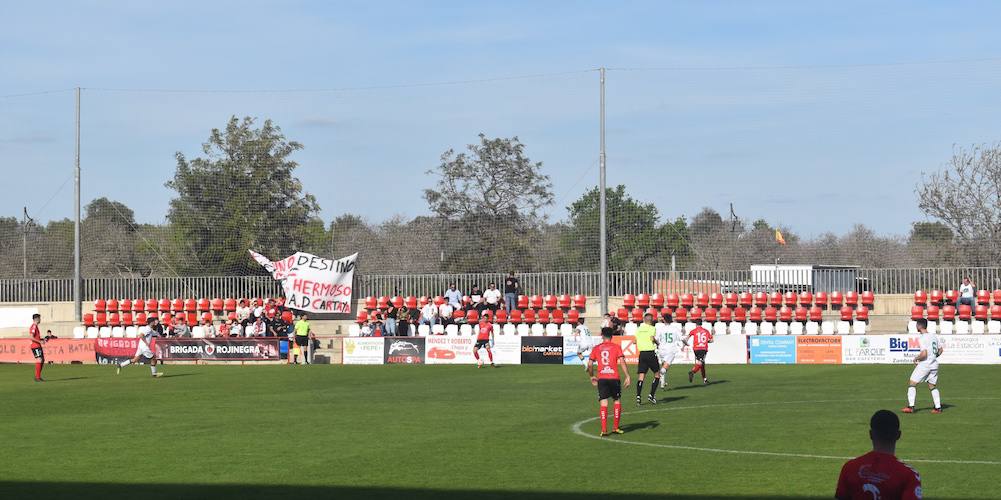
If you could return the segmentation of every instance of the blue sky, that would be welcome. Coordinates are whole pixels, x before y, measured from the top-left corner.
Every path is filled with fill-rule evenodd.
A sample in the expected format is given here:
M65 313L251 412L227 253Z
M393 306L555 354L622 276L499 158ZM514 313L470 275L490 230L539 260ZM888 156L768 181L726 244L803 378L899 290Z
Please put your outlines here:
M861 222L884 234L904 234L912 221L922 220L913 191L920 175L943 167L955 145L1001 141L1001 38L996 34L1001 5L994 2L618 2L44 2L1 1L4 14L0 22L0 96L83 86L83 201L105 196L127 203L142 221L162 221L171 192L161 186L173 174L175 150L195 157L212 127L222 126L231 114L273 118L291 138L304 142L298 175L319 200L326 221L343 212L360 213L376 223L394 215L411 216L427 212L420 192L434 181L424 174L445 150L475 141L478 134L519 137L553 180L557 200L550 218L563 219L566 206L597 181L598 82L594 67L627 68L608 72L607 144L609 184L625 183L636 198L656 203L663 216L693 215L705 205L725 212L731 201L742 218L763 218L807 236L844 231ZM25 206L39 220L72 216L73 100L71 92L0 99L0 167L10 188L0 200L0 214L14 216ZM298 93L108 91L100 89L336 89L539 75L553 76L450 85Z

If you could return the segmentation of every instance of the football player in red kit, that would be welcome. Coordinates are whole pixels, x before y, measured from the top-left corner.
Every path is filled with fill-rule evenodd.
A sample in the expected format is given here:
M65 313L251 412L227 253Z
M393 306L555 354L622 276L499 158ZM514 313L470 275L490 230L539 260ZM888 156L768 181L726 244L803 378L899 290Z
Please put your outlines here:
M895 457L895 446L901 435L899 419L896 414L887 410L879 410L871 417L869 434L874 450L848 462L842 468L837 485L835 497L839 500L897 499L916 500L923 498L920 477L916 471Z
M687 345L688 338L695 338L692 347L695 359L695 363L688 375L690 384L693 380L694 373L701 371L704 385L709 383L706 373L705 360L708 350L708 346L713 340L713 336L711 332L700 324L692 330L683 342Z
M602 437L608 436L607 426L608 406L609 399L613 400L613 433L623 434L619 427L621 412L621 395L622 385L620 381L620 368L625 377L625 387L629 388L630 380L623 352L618 344L612 343L612 332L603 330L602 334L603 342L592 349L588 362L587 369L592 385L597 386L599 403L599 413ZM595 363L597 370L595 374Z
M480 359L479 351L482 347L486 349L489 360L491 366L496 367L493 361L493 357L491 349L491 341L493 334L493 325L485 318L481 318L477 328L477 338L474 347L473 355L477 362L477 366L478 368L482 367L482 362Z
M42 369L45 361L44 356L44 352L42 348L42 343L46 341L41 337L39 326L41 319L41 315L36 313L32 317L32 324L30 325L29 332L31 340L30 348L36 361L35 366L35 382L45 382L41 377Z

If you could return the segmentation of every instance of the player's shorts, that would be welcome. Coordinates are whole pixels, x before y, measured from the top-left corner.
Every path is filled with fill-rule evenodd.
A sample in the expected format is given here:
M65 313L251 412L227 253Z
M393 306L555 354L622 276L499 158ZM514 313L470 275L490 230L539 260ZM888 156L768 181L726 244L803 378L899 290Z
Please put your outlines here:
M302 347L305 347L309 345L309 339L308 335L295 335L295 344Z
M154 356L153 352L147 346L142 343L140 343L137 348L136 353L135 351L135 356L150 359L152 359Z
M699 350L695 350L694 349L693 354L696 360L704 364L707 353L707 350L701 349Z
M672 349L670 350L658 351L658 356L661 364L665 363L672 364L675 358L677 353L677 349Z
M31 351L34 358L39 360L44 361L44 352L42 348L40 347L34 347L36 348L31 348Z
M621 397L621 383L619 379L599 379L597 383L598 397L599 400L610 399L619 400Z
M483 348L490 348L490 343L489 339L485 340L476 340L476 341L473 348L477 350Z
M921 383L922 382L926 382L930 384L937 384L938 366L928 365L919 362L915 367L910 377L910 381Z
M637 372L639 374L644 374L647 370L657 373L660 369L660 364L654 351L641 351L639 354Z

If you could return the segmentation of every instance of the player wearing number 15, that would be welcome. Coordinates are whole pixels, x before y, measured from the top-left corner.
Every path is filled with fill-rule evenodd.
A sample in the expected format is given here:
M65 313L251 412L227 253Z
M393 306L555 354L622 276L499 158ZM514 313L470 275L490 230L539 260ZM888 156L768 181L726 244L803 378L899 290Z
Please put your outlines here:
M621 412L621 397L622 385L620 381L620 368L625 377L625 388L629 387L630 381L623 353L619 345L612 342L612 331L602 331L603 342L592 349L587 365L587 371L590 377L592 385L597 386L599 403L599 414L601 426L601 437L609 436L607 428L608 404L610 399L614 401L613 408L614 420L612 433L623 434L619 427ZM595 373L595 363L597 369Z

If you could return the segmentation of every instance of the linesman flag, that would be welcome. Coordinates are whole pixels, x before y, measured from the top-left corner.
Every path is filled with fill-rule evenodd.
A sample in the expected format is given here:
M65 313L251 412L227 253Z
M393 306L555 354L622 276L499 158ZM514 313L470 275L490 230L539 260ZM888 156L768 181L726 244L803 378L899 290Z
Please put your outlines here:
M777 229L775 231L775 239L778 244L782 245L786 245L786 242L781 232Z

